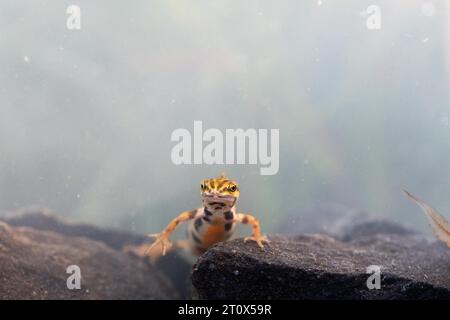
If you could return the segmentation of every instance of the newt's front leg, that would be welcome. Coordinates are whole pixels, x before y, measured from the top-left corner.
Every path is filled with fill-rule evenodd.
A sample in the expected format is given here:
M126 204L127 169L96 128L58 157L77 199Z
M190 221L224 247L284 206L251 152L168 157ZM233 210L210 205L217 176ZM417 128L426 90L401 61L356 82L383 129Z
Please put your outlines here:
M236 213L234 221L250 225L252 229L252 235L249 237L244 238L244 242L246 242L250 240L255 241L262 250L264 248L263 243L267 243L268 241L266 237L261 234L261 232L259 222L255 217L249 214L240 213Z
M154 242L146 249L144 255L154 247L160 243L162 247L162 254L164 257L166 250L170 248L172 244L169 239L170 236L180 223L187 221L196 217L198 210L192 210L190 211L186 211L181 213L168 224L165 229L163 229L160 233L148 235L156 238Z

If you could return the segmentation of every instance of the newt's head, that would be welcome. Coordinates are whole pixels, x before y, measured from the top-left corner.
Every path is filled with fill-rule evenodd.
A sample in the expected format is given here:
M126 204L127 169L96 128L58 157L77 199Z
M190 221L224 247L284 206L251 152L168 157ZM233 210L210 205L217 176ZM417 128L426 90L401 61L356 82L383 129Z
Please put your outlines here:
M227 211L233 207L240 194L238 186L236 182L227 178L223 172L219 177L215 178L207 179L202 180L200 185L202 200L207 209L211 211Z

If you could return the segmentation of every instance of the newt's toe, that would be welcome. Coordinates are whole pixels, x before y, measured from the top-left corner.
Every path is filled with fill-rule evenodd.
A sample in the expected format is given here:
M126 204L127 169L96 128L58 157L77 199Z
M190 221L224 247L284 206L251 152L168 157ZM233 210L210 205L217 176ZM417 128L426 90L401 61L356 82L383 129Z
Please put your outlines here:
M155 246L159 244L161 245L162 253L163 257L166 254L167 250L171 248L172 244L165 234L153 234L148 236L154 237L156 238L154 242L149 246L148 247L144 254L147 254L147 252L151 251Z
M264 246L263 243L267 243L268 241L265 237L261 237L249 236L244 238L244 242L251 241L255 241L259 247L263 250L264 250Z

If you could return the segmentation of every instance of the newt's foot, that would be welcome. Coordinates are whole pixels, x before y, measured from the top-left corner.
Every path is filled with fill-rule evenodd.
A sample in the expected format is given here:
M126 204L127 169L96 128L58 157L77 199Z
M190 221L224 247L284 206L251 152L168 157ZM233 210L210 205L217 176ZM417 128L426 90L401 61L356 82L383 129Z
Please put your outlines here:
M140 258L149 259L151 263L154 263L162 254L162 250L159 248L153 247L152 250L149 250L149 244L142 244L140 245L131 245L125 246L123 250L126 252L136 256Z
M249 236L244 238L244 242L251 241L255 241L260 248L263 249L264 249L264 247L263 243L267 243L270 241L264 236Z
M160 244L162 249L162 253L163 257L166 253L166 251L172 247L172 244L168 238L166 234L162 233L159 233L155 234L151 234L147 235L150 237L154 237L156 239L155 240L147 249L144 254L145 254L157 245Z

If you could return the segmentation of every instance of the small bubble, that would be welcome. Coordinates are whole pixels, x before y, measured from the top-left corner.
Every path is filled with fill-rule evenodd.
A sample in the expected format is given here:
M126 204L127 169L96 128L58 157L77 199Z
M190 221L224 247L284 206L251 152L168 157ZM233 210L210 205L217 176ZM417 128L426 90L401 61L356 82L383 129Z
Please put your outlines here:
M30 58L28 56L24 56L23 59L25 63L29 63L30 62Z
M234 275L238 276L239 275L239 271L237 270L236 270L232 273L234 273Z

